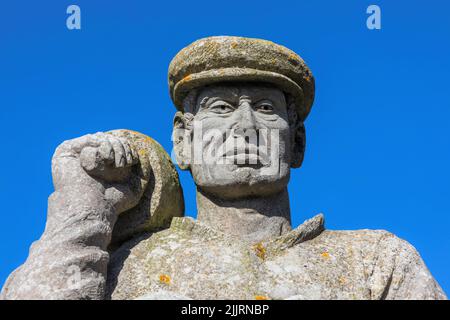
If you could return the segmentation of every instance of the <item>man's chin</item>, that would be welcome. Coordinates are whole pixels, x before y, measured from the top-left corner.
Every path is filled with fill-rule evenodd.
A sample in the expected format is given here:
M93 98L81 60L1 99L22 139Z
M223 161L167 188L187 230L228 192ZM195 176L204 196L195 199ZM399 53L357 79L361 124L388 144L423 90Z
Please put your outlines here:
M260 169L257 169L249 167L240 167L233 171L228 173L225 178L214 178L212 183L197 183L198 187L207 193L216 196L217 198L232 199L251 197L260 197L269 196L283 191L287 186L289 179L289 175L283 177L277 176L265 176L260 174Z
M280 172L277 170L273 173L266 167L259 164L248 164L238 165L235 164L223 166L220 170L212 170L210 175L212 184L217 185L223 185L229 187L233 187L239 185L243 185L247 187L260 184L268 184L276 182L279 180L283 180L283 177L280 177Z
M236 200L248 198L255 198L268 197L283 191L285 187L276 188L272 188L268 186L264 187L261 185L255 185L251 186L245 185L235 185L231 187L220 186L216 186L202 187L201 190L206 193L211 195L219 199L228 200Z

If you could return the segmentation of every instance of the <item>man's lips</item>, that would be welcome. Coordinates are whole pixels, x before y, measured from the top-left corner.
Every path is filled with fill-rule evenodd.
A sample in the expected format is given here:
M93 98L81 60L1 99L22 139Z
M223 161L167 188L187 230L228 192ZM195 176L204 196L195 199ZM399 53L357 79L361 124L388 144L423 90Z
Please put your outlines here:
M217 158L216 158L218 162L222 163L223 160L225 160L227 164L235 164L268 165L269 163L268 158L266 154L268 152L265 150L261 150L256 144L249 143L244 146L232 146L226 149L226 143L221 146L223 152L219 152Z
M255 153L245 153L241 152L243 153L233 154L234 155L223 156L223 158L227 163L231 164L244 165L248 164L253 165L268 165L268 161L263 157Z
M261 158L259 155L253 153L249 154L244 153L240 153L238 154L226 156L224 157L225 159L236 160L236 161L244 163L245 162L252 163L256 164L256 163L260 162Z
M230 148L224 152L221 156L222 157L230 157L244 155L258 155L258 147L254 145L249 145L244 148Z

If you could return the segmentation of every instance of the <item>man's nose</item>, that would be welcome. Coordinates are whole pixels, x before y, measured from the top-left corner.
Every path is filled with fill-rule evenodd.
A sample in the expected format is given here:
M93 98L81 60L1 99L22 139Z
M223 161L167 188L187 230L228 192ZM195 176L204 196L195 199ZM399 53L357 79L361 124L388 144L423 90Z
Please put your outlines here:
M238 123L239 123L238 129L245 130L243 131L250 129L256 129L256 123L255 118L252 107L251 107L250 103L245 101L239 106L239 111L237 115L240 118Z

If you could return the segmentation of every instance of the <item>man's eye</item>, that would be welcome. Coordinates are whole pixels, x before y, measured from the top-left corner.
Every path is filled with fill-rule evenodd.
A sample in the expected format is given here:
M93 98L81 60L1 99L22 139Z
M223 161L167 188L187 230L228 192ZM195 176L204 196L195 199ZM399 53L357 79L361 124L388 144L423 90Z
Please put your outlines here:
M258 105L256 108L257 110L262 112L269 113L273 111L273 106L270 104L265 103Z
M232 110L234 109L230 106L226 104L213 104L210 108L213 112L220 113L226 113L234 111Z

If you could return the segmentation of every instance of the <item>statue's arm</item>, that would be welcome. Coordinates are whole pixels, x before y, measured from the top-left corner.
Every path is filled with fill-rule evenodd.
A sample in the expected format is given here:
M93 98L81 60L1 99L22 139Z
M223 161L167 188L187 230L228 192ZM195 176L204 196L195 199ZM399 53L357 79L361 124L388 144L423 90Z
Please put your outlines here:
M99 190L85 186L84 188L68 187L56 191L50 196L46 230L40 239L32 245L26 262L9 277L3 289L2 294L2 299L99 299L103 297L107 267L109 256L106 250L109 242L114 221L115 211Z
M446 300L447 298L443 290L434 278L416 249L410 244L403 240L399 240L401 241L399 253L396 260L396 265L393 272L391 283L392 288L385 299L410 300Z
M442 300L447 298L444 292L432 275L428 269L420 255L412 245L406 241L397 237L390 233L386 232L385 236L381 239L379 248L377 250L379 254L370 281L372 285L372 293L379 292L379 298L390 300Z
M110 242L113 228L119 214L137 204L145 188L148 177L143 177L141 169L138 176L134 174L133 166L138 162L138 154L123 137L118 138L113 134L99 133L64 142L57 149L52 160L52 170L55 192L49 197L47 219L45 230L41 238L32 245L26 262L10 275L3 288L1 295L1 299L104 299L107 269L109 258L107 248Z

